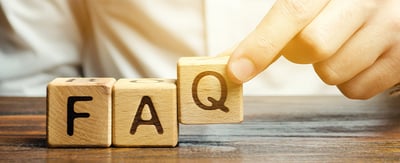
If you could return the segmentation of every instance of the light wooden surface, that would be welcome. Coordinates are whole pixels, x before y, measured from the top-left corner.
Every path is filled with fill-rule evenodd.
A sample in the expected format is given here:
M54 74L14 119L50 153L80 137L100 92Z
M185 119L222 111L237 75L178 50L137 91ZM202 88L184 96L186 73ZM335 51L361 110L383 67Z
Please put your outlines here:
M177 145L178 139L177 105L176 86L176 81L168 79L119 79L114 86L113 123L113 146L129 147L154 146L162 146L173 147Z
M57 78L48 84L48 114L47 118L48 144L53 147L72 147L83 146L106 147L111 146L111 121L112 89L115 79L111 78Z
M179 122L186 124L198 124L221 123L240 123L243 119L243 107L242 86L234 83L227 79L226 71L226 65L229 59L227 55L226 57L187 57L181 58L178 62L178 101Z
M0 162L71 162L75 161L88 162L222 162L396 162L400 161L400 98L382 99L374 99L366 101L357 101L349 100L343 97L244 97L244 121L240 124L190 125L180 125L179 147L173 148L48 148L46 144L46 98L30 98L0 97Z

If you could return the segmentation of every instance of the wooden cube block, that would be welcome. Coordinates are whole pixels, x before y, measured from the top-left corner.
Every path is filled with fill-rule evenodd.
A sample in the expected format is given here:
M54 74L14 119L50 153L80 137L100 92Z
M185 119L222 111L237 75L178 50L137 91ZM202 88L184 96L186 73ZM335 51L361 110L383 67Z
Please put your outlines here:
M113 121L113 146L126 147L158 147L162 146L167 147L173 147L177 145L178 139L177 103L176 82L176 80L147 78L147 79L119 79L114 86Z
M226 67L229 57L225 56L223 57L188 57L180 58L178 65L178 102L179 122L185 124L199 124L222 123L240 123L243 119L243 108L242 85L236 84L232 82L227 78Z
M57 78L48 84L47 93L47 139L49 147L109 147L111 144L111 133L112 125L111 121L112 115L112 89L115 79L111 78Z

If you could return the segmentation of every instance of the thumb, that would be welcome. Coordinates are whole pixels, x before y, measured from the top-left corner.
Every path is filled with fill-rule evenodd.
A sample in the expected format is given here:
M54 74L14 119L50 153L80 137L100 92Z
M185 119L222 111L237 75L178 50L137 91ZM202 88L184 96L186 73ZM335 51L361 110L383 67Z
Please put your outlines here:
M291 39L292 39L307 25L316 17L329 1L325 0L316 1L300 0L293 1L289 0L278 0L274 5L266 16L262 20L255 30L248 35L238 46L233 52L227 66L227 73L231 80L237 83L242 83L251 79L264 70L278 58L280 57L279 53Z

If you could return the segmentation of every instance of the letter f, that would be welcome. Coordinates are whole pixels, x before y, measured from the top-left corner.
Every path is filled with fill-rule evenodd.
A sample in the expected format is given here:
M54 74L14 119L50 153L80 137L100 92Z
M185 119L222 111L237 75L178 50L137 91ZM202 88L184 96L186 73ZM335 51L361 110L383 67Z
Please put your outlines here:
M69 98L68 96L67 111L67 134L70 136L72 136L74 132L74 119L77 118L87 118L91 115L88 113L76 113L74 110L74 106L75 102L80 101L91 101L93 98L90 96L70 96Z

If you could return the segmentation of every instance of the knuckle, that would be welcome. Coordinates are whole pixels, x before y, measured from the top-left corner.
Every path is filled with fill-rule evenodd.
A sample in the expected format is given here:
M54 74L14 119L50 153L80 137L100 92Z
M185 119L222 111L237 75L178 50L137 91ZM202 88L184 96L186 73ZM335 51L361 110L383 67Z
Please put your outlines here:
M269 39L267 38L266 34L258 34L256 37L256 43L258 47L258 48L263 49L263 52L264 50L266 55L267 53L268 52L277 52L278 50L278 48L276 44Z
M321 79L323 81L327 84L330 85L336 85L340 84L344 82L344 80L342 76L337 70L328 64L322 63L316 63L318 64L314 64L314 69L318 75Z
M344 85L338 85L339 90L341 91L343 95L350 99L351 99L365 100L370 98L374 95L366 89L368 88L360 88L359 86L350 84L346 84Z
M312 64L320 62L328 58L333 55L336 51L331 48L327 42L328 41L324 41L324 38L319 38L323 36L316 36L313 34L308 34L308 32L303 31L286 45L282 51L284 56L289 60L296 63L305 64Z
M312 1L302 0L282 0L282 13L286 15L293 19L296 23L301 24L305 22L309 22L314 15L314 13L312 12L310 12L309 3L312 3Z
M322 29L311 29L309 30L304 31L300 34L303 42L305 42L310 49L311 49L313 58L317 61L320 61L325 59L335 53L335 49L334 49L326 38L326 31Z
M308 7L307 9L306 3L310 3L309 1L301 0L282 0L282 7L283 11L282 12L290 17L294 18L298 23L301 23L309 20L310 18L310 12L308 12Z
M293 22L298 24L296 25L305 25L309 23L313 18L317 16L330 0L320 0L316 1L312 0L278 0L276 4L282 14L288 18Z

